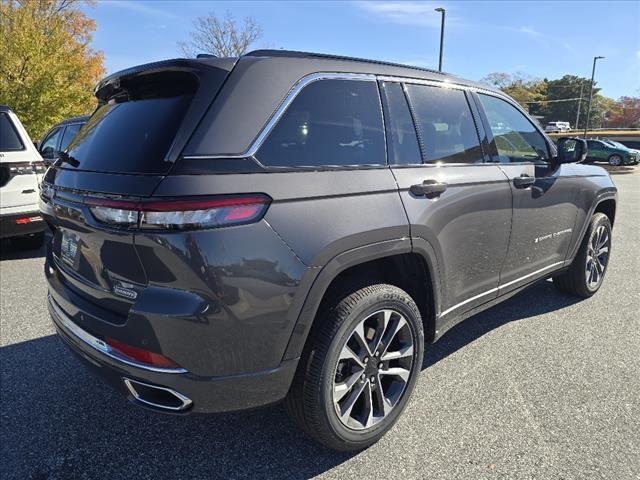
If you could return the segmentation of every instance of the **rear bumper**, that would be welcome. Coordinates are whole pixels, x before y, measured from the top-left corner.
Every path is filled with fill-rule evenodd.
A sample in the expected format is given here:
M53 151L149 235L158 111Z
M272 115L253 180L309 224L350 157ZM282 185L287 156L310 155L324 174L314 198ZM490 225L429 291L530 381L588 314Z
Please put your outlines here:
M29 210L23 213L13 213L0 215L0 238L6 238L26 235L39 233L45 231L46 225L39 211L35 210ZM28 219L32 221L25 223L17 223L15 222L20 219Z
M202 377L189 372L177 373L167 373L134 366L107 354L90 344L77 333L82 328L69 318L57 303L49 295L48 306L52 320L60 337L72 352L76 354L89 369L96 373L131 401L143 407L164 413L214 413L250 409L278 402L286 396L298 363L298 359L285 361L275 369L247 374L223 377ZM172 391L186 398L183 408L174 409L152 406L128 387L126 380ZM76 326L72 329L68 328L69 321Z

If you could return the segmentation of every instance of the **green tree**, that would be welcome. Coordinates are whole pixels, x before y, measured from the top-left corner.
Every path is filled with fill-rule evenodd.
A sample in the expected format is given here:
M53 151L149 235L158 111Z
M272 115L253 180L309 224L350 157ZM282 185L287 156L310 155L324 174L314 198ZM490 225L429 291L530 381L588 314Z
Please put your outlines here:
M79 10L80 2L76 0L1 0L0 5L0 103L8 105L15 110L32 138L38 139L54 124L66 117L90 112L96 104L92 89L104 73L102 53L94 51L91 47L92 34L95 29L95 22Z
M512 74L497 72L486 75L479 81L489 84L500 89L506 93L519 103L532 114L536 114L535 109L529 110L530 105L537 105L529 102L537 102L545 99L546 80L527 77L519 73Z

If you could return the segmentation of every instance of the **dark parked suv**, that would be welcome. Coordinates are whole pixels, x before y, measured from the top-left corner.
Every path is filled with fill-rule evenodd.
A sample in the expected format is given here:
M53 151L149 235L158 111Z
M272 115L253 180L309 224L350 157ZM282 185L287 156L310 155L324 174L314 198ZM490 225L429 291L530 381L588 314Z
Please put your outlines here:
M380 438L395 422L408 401L422 366L424 348L461 320L491 306L539 280L552 277L561 290L587 298L599 289L608 264L617 193L607 173L599 167L577 164L586 154L584 140L564 139L557 148L515 102L501 92L445 74L379 62L286 51L258 51L238 58L171 60L136 67L107 77L96 88L99 107L46 175L40 206L54 234L46 262L50 311L57 330L68 346L133 402L161 412L218 412L251 408L284 400L291 415L308 434L330 447L346 450L366 447Z

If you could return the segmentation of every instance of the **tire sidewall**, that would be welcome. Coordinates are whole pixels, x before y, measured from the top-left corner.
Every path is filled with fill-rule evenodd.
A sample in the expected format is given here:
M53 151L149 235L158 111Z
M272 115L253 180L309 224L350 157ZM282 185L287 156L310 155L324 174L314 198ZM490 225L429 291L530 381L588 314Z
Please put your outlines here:
M356 304L338 330L330 346L325 359L321 381L321 404L327 425L333 434L341 438L351 446L360 445L367 446L378 439L393 426L404 409L410 397L422 366L424 346L424 337L421 317L416 305L406 293L399 289L392 287L368 296L360 302ZM396 310L404 316L412 332L414 341L414 351L411 375L400 400L386 418L367 430L354 430L345 426L338 417L333 402L333 384L340 351L357 324L370 315L385 308Z

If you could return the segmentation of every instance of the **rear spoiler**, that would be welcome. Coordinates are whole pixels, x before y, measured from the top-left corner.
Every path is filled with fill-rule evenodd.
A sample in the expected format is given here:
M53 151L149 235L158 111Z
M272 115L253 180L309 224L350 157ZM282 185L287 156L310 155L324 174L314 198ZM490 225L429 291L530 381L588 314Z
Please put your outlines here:
M235 66L237 58L205 58L201 59L171 59L140 65L116 72L102 79L95 87L94 94L100 102L106 102L111 98L126 90L129 85L146 76L173 72L177 73L181 72L194 75L200 83L206 83L207 77L215 73L219 77L222 73L225 77Z

